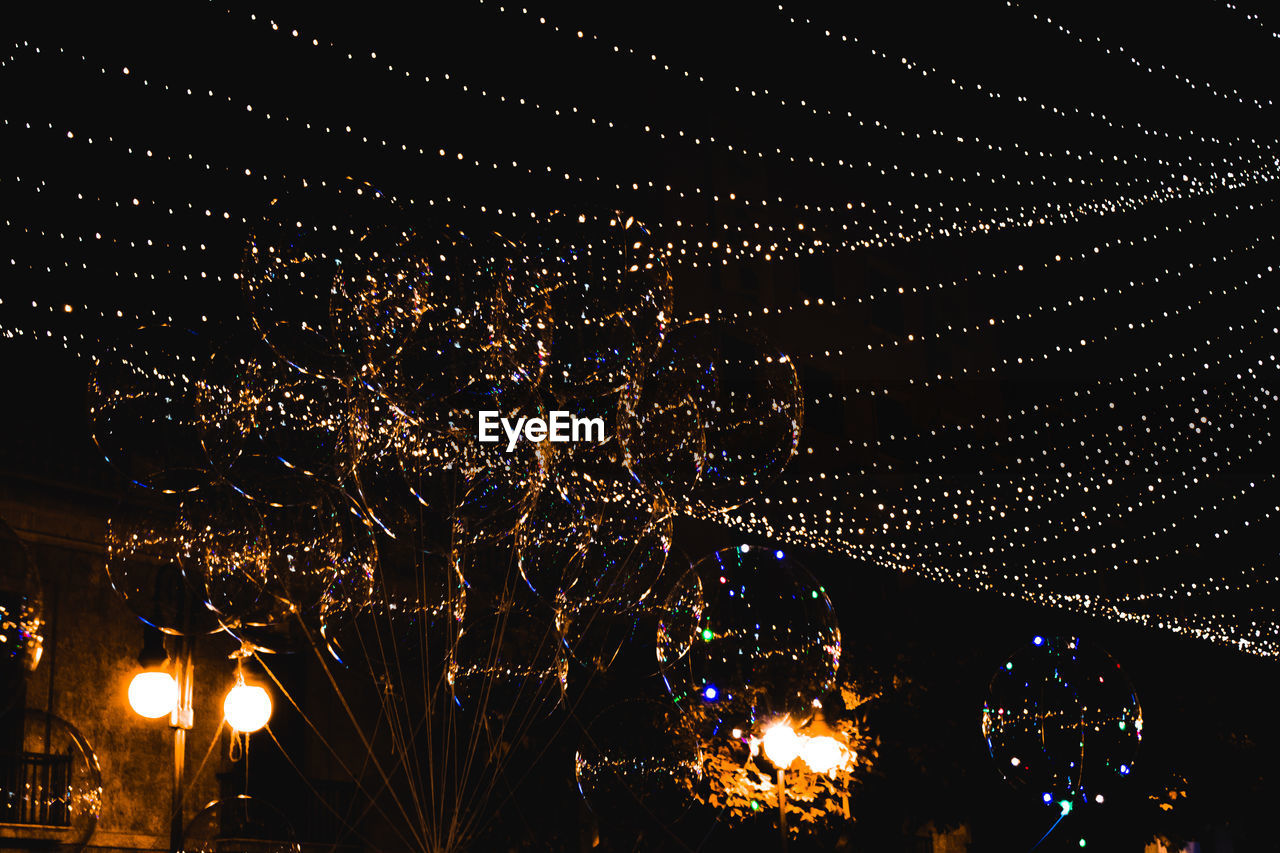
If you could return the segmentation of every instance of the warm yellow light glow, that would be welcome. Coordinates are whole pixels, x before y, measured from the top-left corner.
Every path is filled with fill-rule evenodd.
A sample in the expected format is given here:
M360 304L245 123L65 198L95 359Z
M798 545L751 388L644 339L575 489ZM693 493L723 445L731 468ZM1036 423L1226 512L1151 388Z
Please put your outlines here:
M136 713L145 718L154 719L170 714L175 708L178 698L178 687L171 675L162 671L145 671L137 674L132 680L128 689L128 697L130 705Z
M266 690L260 686L239 683L228 692L223 705L225 719L234 731L250 733L258 731L269 721L272 711L272 702Z
M760 739L752 739L752 755L756 754L756 744L763 748L764 754L773 764L781 769L787 769L798 757L812 772L830 775L841 769L850 767L856 759L856 754L837 738L826 735L810 735L796 731L789 719L783 718L766 729Z
M847 764L850 760L851 754L847 748L834 738L827 736L805 738L801 746L800 757L815 773L830 774Z
M788 767L796 758L799 754L802 746L801 739L791 727L788 721L782 721L774 724L763 733L762 744L766 757L774 764L781 769Z

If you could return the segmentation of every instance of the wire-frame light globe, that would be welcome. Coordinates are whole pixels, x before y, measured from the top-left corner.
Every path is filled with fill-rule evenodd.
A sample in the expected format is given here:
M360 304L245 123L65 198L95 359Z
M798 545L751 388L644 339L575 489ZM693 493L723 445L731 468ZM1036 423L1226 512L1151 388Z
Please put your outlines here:
M142 671L134 676L128 688L129 703L135 712L144 718L155 719L172 713L178 702L178 685L170 674L165 671Z
M238 683L227 693L223 706L225 719L234 731L245 733L256 732L265 726L271 717L272 703L268 692L261 686Z

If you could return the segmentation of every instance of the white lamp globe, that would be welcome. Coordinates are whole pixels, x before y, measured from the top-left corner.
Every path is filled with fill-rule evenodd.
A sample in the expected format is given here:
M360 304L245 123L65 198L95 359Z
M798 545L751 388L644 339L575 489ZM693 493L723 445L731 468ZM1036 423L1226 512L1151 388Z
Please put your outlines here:
M850 751L834 738L827 736L820 736L807 739L799 756L816 773L832 775L837 770L848 765L852 758Z
M785 769L792 764L800 753L802 748L801 739L787 722L778 722L765 731L762 740L762 744L766 757L776 766L780 769Z
M231 688L225 698L223 707L225 719L234 731L246 733L256 732L264 727L271 717L272 703L268 692L261 686L239 683Z
M143 671L134 676L128 688L129 703L135 712L144 718L153 719L171 714L177 705L178 697L178 686L170 674L162 671Z

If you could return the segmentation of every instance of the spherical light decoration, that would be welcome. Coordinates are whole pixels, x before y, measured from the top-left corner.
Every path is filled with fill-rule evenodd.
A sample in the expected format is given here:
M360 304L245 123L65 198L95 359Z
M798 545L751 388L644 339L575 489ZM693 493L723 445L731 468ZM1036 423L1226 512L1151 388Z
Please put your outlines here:
M184 572L180 560L184 537L177 514L170 508L121 506L107 519L105 569L113 588L123 602L140 620L170 635L193 635L215 633L220 627L212 611L204 605L204 591Z
M211 802L189 822L184 832L182 849L188 853L299 853L301 848L292 825L285 814L262 798L241 795Z
M688 500L696 509L711 513L734 509L755 498L779 477L798 448L804 405L795 365L788 356L765 345L759 333L751 333L724 322L711 322L698 319L670 329L644 375L638 396L624 399L630 416L625 432L628 467L639 480L673 500Z
M145 718L154 719L170 714L178 703L178 685L169 673L161 671L143 671L134 676L128 688L128 698L131 706L136 713Z
M208 360L209 342L189 329L167 324L159 324L138 329L125 347L113 348L95 361L89 384L89 414L93 440L104 459L136 486L165 493L189 492L207 483L208 458L201 443L195 400L198 392L191 377L199 376Z
M983 733L996 766L1010 785L1026 790L1050 803L1081 802L1110 794L1117 782L1131 774L1142 733L1142 711L1132 684L1119 665L1105 650L1078 637L1035 637L1001 664L992 680L982 716Z
M587 726L575 756L575 776L580 792L604 827L634 833L654 821L668 828L691 808L693 790L702 775L701 750L688 722L671 703L644 699L631 699L606 708Z
M35 563L25 545L17 535L4 521L0 519L0 660L17 661L26 671L34 670L42 657L44 619L43 614L42 583ZM6 709L8 702L0 702L0 713Z
M30 849L34 824L57 824L56 835L34 836L50 840L41 844L42 848L60 853L80 853L94 833L104 804L104 791L98 758L88 740L66 720L39 710L29 708L11 715L9 720L17 725L7 733L16 755L55 761L56 773L51 776L31 771L40 766L27 763L25 772L0 774L0 802L11 808L0 823L0 849Z
M840 658L840 632L829 598L810 572L781 551L744 545L719 551L695 563L668 596L657 632L657 652L664 679L675 700L706 719L743 724L782 713L811 711L813 700L833 686Z
M261 686L238 683L228 692L223 704L224 718L235 732L249 733L256 732L264 727L270 719L272 711L272 703L269 693Z

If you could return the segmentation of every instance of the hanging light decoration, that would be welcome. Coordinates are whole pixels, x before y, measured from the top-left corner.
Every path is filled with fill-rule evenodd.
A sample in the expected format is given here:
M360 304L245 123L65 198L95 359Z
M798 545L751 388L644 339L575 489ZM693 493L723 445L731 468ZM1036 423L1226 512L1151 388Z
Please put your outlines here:
M272 712L272 701L266 689L258 685L245 684L242 675L227 693L223 704L224 716L227 722L235 732L252 733L260 730L269 722Z

